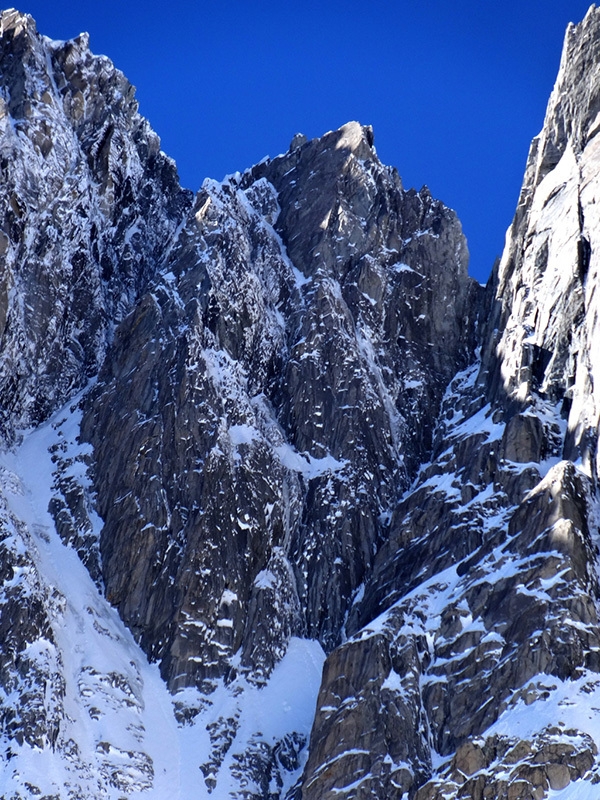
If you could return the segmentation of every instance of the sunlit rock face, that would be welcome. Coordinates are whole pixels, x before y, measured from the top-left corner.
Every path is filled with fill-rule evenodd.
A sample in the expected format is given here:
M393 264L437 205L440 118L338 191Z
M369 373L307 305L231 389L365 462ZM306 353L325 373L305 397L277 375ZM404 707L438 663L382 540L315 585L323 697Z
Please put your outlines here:
M600 376L598 272L598 173L600 166L600 47L597 9L591 9L582 24L567 31L559 75L550 99L542 132L532 143L516 216L507 236L506 250L492 282L496 300L495 331L490 331L487 342L492 377L488 383L497 396L503 390L509 400L527 406L535 395L561 404L561 414L568 424L563 456L576 461L581 458L582 466L591 477L599 474L597 439L599 413L596 387Z
M380 164L371 128L352 122L315 140L297 134L287 152L218 183L207 179L195 198L179 187L174 166L137 110L132 87L107 58L92 56L85 36L60 44L39 36L30 17L9 10L0 17L0 260L0 546L4 564L0 572L0 795L12 798L228 797L238 800L431 800L500 798L591 797L600 777L600 629L598 623L598 389L600 364L596 133L600 130L600 11L592 8L581 25L568 29L561 66L542 132L532 145L519 204L503 254L485 290L467 276L467 245L455 214L427 191L405 190L396 170Z
M54 43L38 34L33 19L14 10L3 12L0 21L0 69L2 92L0 99L0 255L3 267L0 277L0 329L2 360L0 367L0 436L11 442L17 429L41 422L98 373L112 329L130 308L156 269L168 241L191 197L180 189L174 164L160 150L160 141L137 111L133 87L107 58L91 55L86 34L68 42Z

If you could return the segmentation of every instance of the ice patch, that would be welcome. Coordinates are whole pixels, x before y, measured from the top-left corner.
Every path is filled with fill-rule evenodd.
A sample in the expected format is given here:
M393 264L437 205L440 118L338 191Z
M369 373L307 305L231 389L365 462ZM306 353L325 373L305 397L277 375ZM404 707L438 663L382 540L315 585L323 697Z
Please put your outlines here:
M314 479L328 473L334 473L342 471L348 462L345 460L338 460L330 455L318 458L306 454L302 454L297 451L290 445L286 443L273 448L276 454L283 466L293 471L301 473L308 480Z

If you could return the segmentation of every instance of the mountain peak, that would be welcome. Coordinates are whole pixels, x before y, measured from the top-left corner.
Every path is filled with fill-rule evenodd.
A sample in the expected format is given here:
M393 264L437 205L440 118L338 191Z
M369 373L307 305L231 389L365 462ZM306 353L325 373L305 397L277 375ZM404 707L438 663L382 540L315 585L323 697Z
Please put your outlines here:
M558 75L549 101L541 134L535 140L531 157L535 155L535 186L558 162L569 143L577 154L600 128L600 19L600 8L592 5L581 23L569 26L566 32Z
M373 146L374 139L372 126L364 126L355 121L350 121L341 127L336 133L339 136L334 147L342 149L345 148L356 154L363 153L365 143L370 150Z
M12 31L14 36L18 35L25 30L32 34L37 33L36 23L31 15L21 12L13 8L0 11L0 37Z

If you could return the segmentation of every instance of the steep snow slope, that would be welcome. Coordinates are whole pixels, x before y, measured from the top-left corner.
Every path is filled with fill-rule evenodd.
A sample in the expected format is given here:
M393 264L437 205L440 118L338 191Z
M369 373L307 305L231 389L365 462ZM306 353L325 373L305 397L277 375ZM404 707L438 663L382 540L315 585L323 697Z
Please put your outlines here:
M2 456L3 501L4 513L14 531L14 549L25 551L28 564L13 567L13 578L4 584L5 591L12 593L19 586L24 607L32 625L39 624L31 597L38 597L45 610L44 624L11 665L6 663L3 671L4 713L12 698L18 697L18 714L36 714L32 722L35 737L26 735L20 746L9 739L6 744L2 777L2 796L31 796L37 786L43 795L69 796L69 790L86 797L121 797L124 791L137 793L154 785L159 797L178 797L179 768L178 741L170 700L156 668L150 668L116 613L103 598L74 550L61 543L48 510L54 478L51 449L65 448L73 474L84 472L83 451L73 442L81 413L67 410L27 436L19 450ZM19 682L34 668L40 697L19 690Z
M221 797L239 789L246 760L257 757L257 791L261 791L260 759L266 746L278 744L276 767L267 779L279 790L294 783L303 764L297 753L310 731L323 656L317 643L293 639L286 655L263 688L252 687L241 680L221 688L208 699L190 691L171 697L155 665L150 665L113 608L105 600L72 547L62 544L47 508L56 491L56 453L71 475L84 484L89 447L76 443L81 413L76 403L27 435L18 450L1 456L2 512L4 552L14 554L12 565L3 557L4 583L3 622L6 626L7 601L29 621L26 642L3 637L1 680L3 736L0 793L2 797L120 798L125 796L175 800L209 795L202 779L222 770ZM224 721L234 717L236 725L225 764L221 731ZM23 634L23 620L13 618L11 634Z

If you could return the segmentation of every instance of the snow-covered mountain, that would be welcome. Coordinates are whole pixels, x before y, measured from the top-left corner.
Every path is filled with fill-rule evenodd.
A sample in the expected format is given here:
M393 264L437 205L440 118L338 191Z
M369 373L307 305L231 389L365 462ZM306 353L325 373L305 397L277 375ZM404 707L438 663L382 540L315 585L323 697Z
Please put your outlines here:
M0 16L0 434L0 795L10 800L88 798L259 800L437 800L485 798L587 800L600 796L600 591L598 586L600 345L597 195L600 183L600 11L592 7L582 24L568 29L561 68L540 136L533 141L517 212L502 257L485 289L467 276L467 245L455 214L424 189L410 190L376 156L372 129L352 122L313 141L296 135L288 152L218 183L207 179L195 198L179 187L175 168L137 108L131 86L109 60L91 55L86 37L55 43L38 34L31 18L11 9Z

